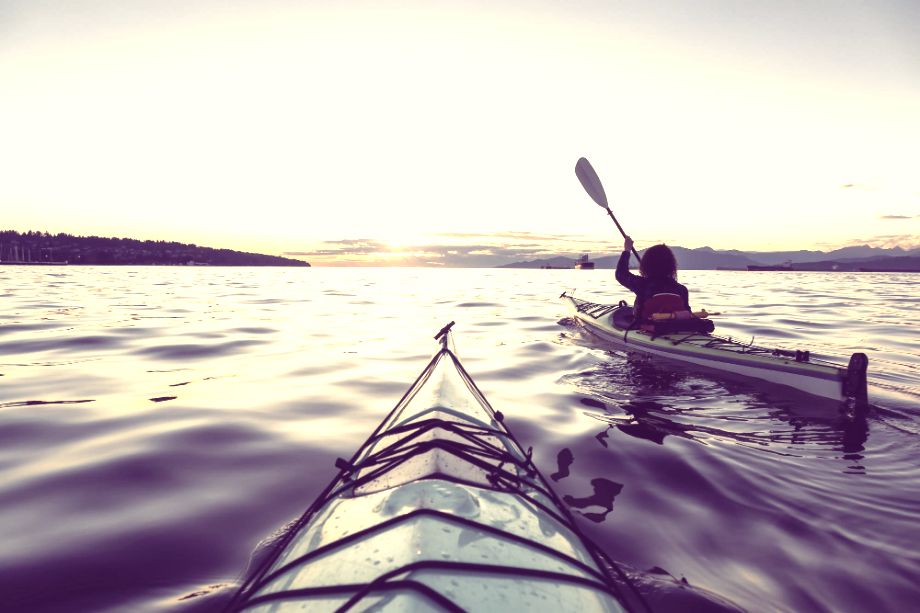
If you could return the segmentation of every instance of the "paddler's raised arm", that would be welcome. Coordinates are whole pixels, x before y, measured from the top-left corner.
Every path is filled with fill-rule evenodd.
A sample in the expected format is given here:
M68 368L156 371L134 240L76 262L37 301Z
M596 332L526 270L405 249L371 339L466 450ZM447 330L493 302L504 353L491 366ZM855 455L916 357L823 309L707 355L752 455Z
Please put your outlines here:
M629 271L629 265L633 243L632 239L627 236L624 241L624 248L617 264L615 278L622 285L634 292L637 293L641 282L641 277L635 275Z

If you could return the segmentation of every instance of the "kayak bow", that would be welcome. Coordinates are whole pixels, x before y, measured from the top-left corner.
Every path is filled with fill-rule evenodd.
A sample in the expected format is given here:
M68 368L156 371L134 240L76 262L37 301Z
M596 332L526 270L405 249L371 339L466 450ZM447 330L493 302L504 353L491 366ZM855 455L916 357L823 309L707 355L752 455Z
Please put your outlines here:
M868 407L867 386L867 373L868 359L864 353L853 353L847 367L836 364L812 359L807 352L764 348L707 333L682 333L657 335L641 330L618 327L613 315L619 305L592 303L564 293L560 296L572 307L575 321L596 336L622 349L637 351L661 358L676 360L724 372L746 376L793 388L817 396L843 402L852 402L857 410L864 410Z
M644 603L625 575L595 546L582 535L570 513L503 422L502 413L494 411L448 345L450 323L437 334L442 346L399 402L350 460L337 460L340 472L236 593L228 610L263 611L313 610L462 611L622 611L636 603Z

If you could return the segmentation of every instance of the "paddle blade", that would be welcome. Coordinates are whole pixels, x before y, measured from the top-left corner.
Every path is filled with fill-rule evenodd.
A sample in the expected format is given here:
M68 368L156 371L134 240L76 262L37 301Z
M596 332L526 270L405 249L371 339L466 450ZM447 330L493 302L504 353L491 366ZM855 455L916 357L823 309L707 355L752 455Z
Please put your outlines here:
M585 190L598 205L606 209L608 205L604 189L598 176L593 168L586 158L582 157L577 162L575 168L575 172L582 185Z

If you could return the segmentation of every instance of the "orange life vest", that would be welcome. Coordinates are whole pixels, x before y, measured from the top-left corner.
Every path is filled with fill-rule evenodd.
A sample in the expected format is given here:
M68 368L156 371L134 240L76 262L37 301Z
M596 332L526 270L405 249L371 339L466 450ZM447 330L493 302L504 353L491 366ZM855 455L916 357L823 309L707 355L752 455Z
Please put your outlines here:
M678 294L670 293L658 293L647 299L643 304L640 319L646 321L651 319L652 314L659 313L675 313L686 312L683 299ZM687 312L688 317L690 312Z

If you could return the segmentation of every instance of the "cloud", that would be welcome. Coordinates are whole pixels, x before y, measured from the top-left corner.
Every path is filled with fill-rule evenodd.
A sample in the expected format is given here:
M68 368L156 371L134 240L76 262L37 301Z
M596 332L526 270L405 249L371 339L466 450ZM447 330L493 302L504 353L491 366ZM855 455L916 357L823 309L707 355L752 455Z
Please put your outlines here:
M325 243L332 244L336 244L358 246L368 244L381 244L376 239L360 238L358 239L348 239L332 240L322 241Z
M340 240L323 241L321 245L330 245L330 247L304 251L293 251L285 252L285 255L293 257L322 257L348 254L353 255L368 255L385 251L389 248L385 243L371 239L344 239Z
M887 215L881 215L880 218L887 220L898 220L911 219L915 217L920 217L920 216L901 215L893 214Z
M575 261L577 255L586 251L612 253L616 249L605 242L563 235L540 235L523 232L508 232L497 234L453 233L434 235L429 243L414 245L396 245L372 239L347 239L323 241L311 249L284 252L286 256L304 258L316 265L343 266L439 266L462 267L493 267L515 262L568 255Z
M475 238L498 239L545 241L572 240L583 240L583 237L567 235L536 234L528 232L518 232L508 231L510 232L488 233L444 233L436 234L435 236L451 238Z
M472 233L454 233L431 235L424 244L398 245L378 240L363 238L333 240L318 242L310 249L285 252L283 255L302 258L317 266L396 266L490 268L517 262L563 257L570 258L574 262L581 253L590 253L596 257L618 253L621 242L617 240L601 241L565 235L537 234L522 232L507 232L496 234ZM920 249L920 234L889 234L863 238L855 238L842 244L821 244L822 249L831 250L849 246L868 246L880 248L900 247L907 250ZM680 243L668 241L672 246Z

